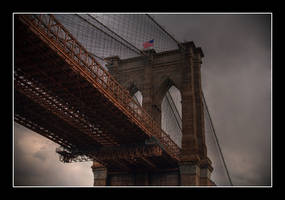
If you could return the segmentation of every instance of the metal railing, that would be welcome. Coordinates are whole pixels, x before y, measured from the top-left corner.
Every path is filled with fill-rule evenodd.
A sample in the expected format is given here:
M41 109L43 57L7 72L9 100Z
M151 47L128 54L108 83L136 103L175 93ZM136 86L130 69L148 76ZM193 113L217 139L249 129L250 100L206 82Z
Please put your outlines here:
M121 110L128 116L147 134L156 138L162 144L165 151L174 159L179 160L180 149L177 145L161 128L141 106L130 96L129 92L125 89L112 77L108 71L97 62L93 55L90 54L69 32L64 26L57 21L53 15L41 14L37 14L35 15L20 15L20 19L30 27L54 49L61 55L81 74L109 99Z

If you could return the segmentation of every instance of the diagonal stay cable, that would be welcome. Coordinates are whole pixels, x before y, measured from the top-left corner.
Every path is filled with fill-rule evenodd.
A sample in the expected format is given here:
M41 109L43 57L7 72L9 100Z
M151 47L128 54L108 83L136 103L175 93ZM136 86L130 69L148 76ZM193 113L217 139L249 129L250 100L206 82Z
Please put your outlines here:
M167 34L167 36L171 38L178 46L178 47L182 47L180 43L168 32L164 29L166 28L163 28L158 22L157 23L155 19L148 14L145 14L152 22L160 28L163 32Z
M90 17L106 29L119 38L126 43L132 47L132 48L127 47L138 54L145 56L145 53L136 47L128 41L116 33L108 27L98 20L93 16L89 14L86 14ZM169 104L173 113L179 128L181 131L181 126L179 122L181 122L181 118L179 114L178 110L169 92L166 92L169 94L170 98L167 95L166 97ZM170 37L179 45L179 42L174 38L162 27L150 16L146 14L155 24L156 25L160 28ZM175 110L179 117L179 120L175 114ZM170 102L170 101L172 102L175 108L174 110L173 107ZM85 20L87 21L86 18ZM90 21L89 23L91 23ZM137 101L137 98L136 99Z
M168 92L167 90L166 99L169 105L174 116L179 129L180 129L181 132L182 128L180 124L182 120L180 116L177 108L172 98L170 92L169 94L169 90ZM175 110L176 112L178 116L178 118L175 114Z
M141 105L137 97L136 96L135 94L133 97L136 102L140 105Z
M123 41L120 41L104 31L100 29L95 25L86 19L81 16L77 14L77 16L84 20L86 22L90 24L106 34L107 35L114 39L126 47L139 55L139 54L145 56L146 56L145 53L136 47L128 41L116 33L108 27L98 20L93 16L89 14L86 14L107 30L113 34L117 37ZM180 123L178 122L181 122L181 118L179 114L178 110L169 92L168 91L169 96L168 98L168 94L166 97L176 121L177 124L180 130L182 129ZM174 38L162 27L150 16L146 14L155 24L156 25L161 29L162 29L164 33L165 33L179 45L179 42ZM179 119L175 114L175 110L179 117ZM137 98L135 96L136 101L138 102ZM170 103L171 101L173 104L173 105ZM132 48L128 47L131 46ZM173 107L174 104L174 109ZM125 43L127 44L124 44Z
M89 14L86 14L93 19L98 23L104 27L106 29L119 38L127 44L131 46L132 48L127 47L138 54L145 55L145 53L136 47L128 41L119 35L108 27L98 20L93 16ZM132 49L133 48L135 49Z
M208 115L210 121L210 125L215 138L216 142L218 146L218 149L220 153L224 166L226 170L227 176L229 180L231 186L233 186L233 184L228 170L223 154L219 143L218 138L215 131L211 117L208 109L204 95L203 91L202 94L202 96L203 102L205 106L207 115Z
M176 112L180 121L182 120L182 119L178 111L178 109L175 103L174 102L173 98L172 97L172 96L168 90L167 92L169 96L170 100L174 106Z
M168 104L169 104L176 121L177 124L180 130L182 130L181 126L179 122L181 122L182 121L181 116L180 116L177 108L170 93L169 92L168 90L167 93L166 97ZM155 19L148 14L144 14L157 26L169 37L175 42L178 46L179 47L183 49L180 43L168 32L157 22L156 21ZM175 114L175 110L176 112L179 117L179 120L178 118ZM172 104L170 103L173 103L174 107L174 110Z
M89 51L88 52L89 54L93 54L91 55L101 60L102 61L104 61L104 58L100 57L101 56L96 55L93 53ZM64 39L65 38L59 38L59 41L60 39L63 43ZM79 17L81 17L79 15L75 14L73 15ZM70 20L75 20L71 18L70 18ZM83 18L80 19L85 20ZM56 19L60 21L62 20ZM100 29L97 30L102 31Z
M139 55L139 53L134 50L124 43L125 41L123 42L121 41L109 34L105 31L101 29L97 26L92 23L83 17L78 14L74 14L83 20L84 21L91 25L93 27L99 30L109 37L113 39L125 47L129 49ZM101 25L109 31L111 31L114 35L115 33L111 30L107 28L109 27L107 27L96 19L96 18L93 17L92 19L97 20L95 21L101 24L99 25ZM120 39L122 39L121 36ZM116 35L118 38L117 34Z

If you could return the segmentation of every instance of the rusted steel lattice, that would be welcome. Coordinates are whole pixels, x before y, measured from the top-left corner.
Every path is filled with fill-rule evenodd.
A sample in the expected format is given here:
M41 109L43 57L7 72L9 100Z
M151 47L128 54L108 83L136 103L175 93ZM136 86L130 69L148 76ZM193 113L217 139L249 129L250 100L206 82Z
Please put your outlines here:
M154 165L144 157L163 156L168 159L178 163L180 149L150 116L129 94L95 59L52 15L20 15L16 24L21 24L22 28L15 35L16 44L14 80L15 92L15 121L24 125L62 145L66 151L76 149L81 149L81 160L96 159L104 163L117 157L133 163L134 158L130 155L134 155L150 165ZM62 123L57 125L31 116L44 112L47 119L50 114L56 116ZM155 138L156 145L139 146L123 148L128 143L141 143L150 138ZM115 153L110 149L103 149L107 146L120 147L122 153ZM71 132L76 130L84 135L80 139ZM26 109L21 106L22 100L31 107ZM67 153L66 157L70 156L66 162L76 158ZM64 156L64 149L56 151ZM102 105L111 112L106 114L106 110L102 109ZM26 42L30 46L30 50L25 48ZM61 133L61 136L57 135L51 132ZM26 35L17 40L19 35ZM101 150L94 150L94 146ZM46 126L41 128L40 123ZM26 55L35 56L30 58ZM39 56L38 60L33 57ZM24 37L25 42L21 41Z

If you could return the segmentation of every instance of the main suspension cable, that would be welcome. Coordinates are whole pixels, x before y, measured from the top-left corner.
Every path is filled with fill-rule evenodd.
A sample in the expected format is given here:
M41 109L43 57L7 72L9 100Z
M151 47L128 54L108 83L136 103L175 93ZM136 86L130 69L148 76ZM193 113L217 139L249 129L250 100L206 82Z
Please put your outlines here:
M211 117L206 102L203 92L202 91L202 96L203 102L205 106L207 115L209 119L210 122L210 126L212 130L212 132L215 138L216 144L217 142L218 149L220 153L222 160L223 163L226 170L227 176L231 186L233 186L233 185L228 169L223 155L220 144L219 143L218 138L215 131Z

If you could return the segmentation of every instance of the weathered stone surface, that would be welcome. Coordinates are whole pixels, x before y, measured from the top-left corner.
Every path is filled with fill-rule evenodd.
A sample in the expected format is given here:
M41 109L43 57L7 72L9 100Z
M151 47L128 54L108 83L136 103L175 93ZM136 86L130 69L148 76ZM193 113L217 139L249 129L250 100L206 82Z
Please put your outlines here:
M92 166L93 173L94 177L94 186L106 186L107 184L107 169L104 167L96 167Z
M199 158L196 159L198 160L194 159L193 158L191 162L181 162L179 167L180 169L180 185L183 186L194 186L199 185L200 167L199 169L198 162L199 162Z
M179 175L179 171L171 171L171 172L153 173L151 174L150 179L150 185L155 186L176 186L180 185L180 183L179 179L180 179Z
M133 174L124 173L120 174L115 174L109 175L108 180L108 185L113 186L134 186L135 184L135 175Z
M161 125L161 103L169 88L173 85L180 90L182 101L182 142L181 163L178 170L164 173L148 172L138 174L131 172L123 174L115 174L107 176L109 185L204 185L211 185L215 184L210 180L210 174L212 171L211 163L207 157L207 150L205 140L204 118L202 98L201 73L201 60L204 55L201 48L197 48L193 42L186 42L181 44L184 48L183 52L181 49L158 53L153 50L144 51L148 56L144 56L122 60L118 57L114 57L108 58L109 62L107 66L110 72L122 86L123 86L133 95L138 90L142 91L143 101L143 108ZM99 171L95 171L97 178L101 176Z

